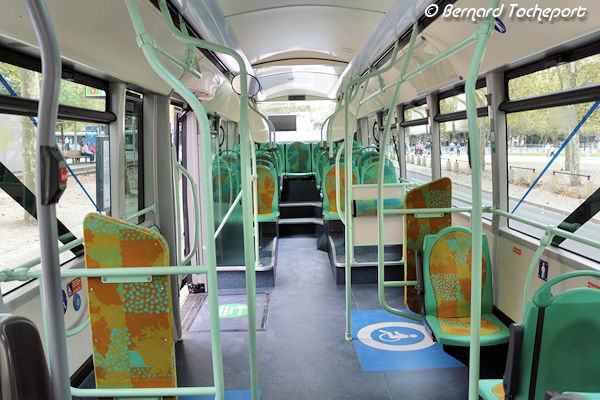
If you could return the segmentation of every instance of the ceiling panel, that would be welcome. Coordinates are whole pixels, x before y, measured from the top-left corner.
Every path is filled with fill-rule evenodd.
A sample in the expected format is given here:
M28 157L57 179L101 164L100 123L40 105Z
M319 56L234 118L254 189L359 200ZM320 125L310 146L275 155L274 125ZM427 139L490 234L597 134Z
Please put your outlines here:
M349 62L384 14L354 9L313 6L298 6L300 7L271 9L226 18L239 41L244 52L252 64L267 58L277 58L277 54L284 58L286 53L291 52L299 53L306 57L313 57L332 58Z
M391 6L392 0L371 0L367 2L363 0L329 0L319 1L309 0L305 1L291 0L255 0L251 1L229 0L218 0L219 5L225 17L245 13L251 13L261 10L277 8L286 8L300 6L314 5L324 7L349 8L364 10L368 10L383 13Z

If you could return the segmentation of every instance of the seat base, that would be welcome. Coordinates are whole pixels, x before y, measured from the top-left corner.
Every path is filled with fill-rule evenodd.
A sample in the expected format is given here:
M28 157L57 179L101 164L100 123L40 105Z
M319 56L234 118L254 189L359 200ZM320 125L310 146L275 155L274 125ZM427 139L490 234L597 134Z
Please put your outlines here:
M470 327L463 328L464 334L454 334L443 331L439 320L436 316L430 315L426 315L426 321L437 341L442 344L458 346L469 346L470 342ZM486 346L495 345L508 342L510 336L509 329L492 313L485 313L481 315L484 323L482 331L491 324L496 326L499 330L498 332L489 334L484 334L480 336L480 346ZM464 319L461 319L461 323L464 323ZM488 323L486 324L483 320L484 320Z
M484 400L503 400L505 396L504 392L503 383L503 379L488 379L484 380L479 380L479 393L480 397Z

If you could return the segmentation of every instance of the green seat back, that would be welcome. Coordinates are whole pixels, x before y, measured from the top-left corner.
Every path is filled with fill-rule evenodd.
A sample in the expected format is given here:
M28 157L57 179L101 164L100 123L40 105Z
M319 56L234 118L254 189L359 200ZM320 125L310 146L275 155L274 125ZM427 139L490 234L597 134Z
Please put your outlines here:
M361 184L373 184L378 182L379 158L369 158L370 162L365 163L360 171ZM384 183L396 183L398 182L395 168L391 162L391 161L386 159L384 171Z
M336 200L337 196L336 189L336 167L335 164L329 166L323 180L323 214L325 219L340 219L340 216L338 212ZM340 166L340 205L342 208L341 212L344 212L345 192L345 169L343 163ZM356 170L353 170L352 179L354 185L356 182L356 177L357 175Z
M472 239L470 230L462 227L453 226L444 229L436 234L426 236L424 242L424 260L425 310L427 315L434 315L440 318L450 318L470 316L471 298L471 271ZM492 304L491 274L487 273L487 268L490 264L489 250L486 236L484 234L483 240L482 275L482 313L492 312Z
M238 181L239 175L233 165L223 160L215 160L212 165L213 177L213 201L216 203L232 203L239 190L238 190L241 185Z
M470 230L463 227L452 226L444 229L435 234L426 236L424 240L423 271L425 295L425 319L437 340L444 344L468 346L470 341L471 313L471 281L472 239ZM480 338L482 346L504 343L509 339L509 329L492 314L493 300L489 250L486 235L482 236L482 284Z
M302 142L296 142L286 145L286 174L302 174L311 173L310 145Z
M600 291L588 287L571 289L553 296L551 294L551 286L577 273L566 274L543 285L536 293L526 308L523 320L524 332L521 368L517 398L527 398L527 394L534 392L533 400L544 399L546 390L567 391L600 392L600 380L597 375L600 370L600 347L598 343L600 336ZM543 319L543 326L540 333L538 329L539 319ZM535 364L534 353L539 353L539 358ZM537 374L533 379L531 371L537 369ZM539 346L536 346L536 339L539 335ZM535 391L531 388L535 385Z
M600 347L597 342L600 337L600 290L587 287L577 287L552 295L552 288L564 280L579 277L588 277L600 278L600 271L574 271L559 276L546 283L539 288L526 306L522 322L523 336L520 359L516 359L514 367L518 370L518 380L513 400L544 400L546 392L550 390L560 393L569 392L582 392L600 393L600 380L597 375L600 370ZM482 380L479 385L484 400L504 397L492 397L490 386L497 388L496 392L503 394L502 381Z
M257 182L258 192L258 217L259 221L270 221L277 220L278 216L278 194L279 196L278 177L273 167L262 164L257 166L257 172L258 178Z

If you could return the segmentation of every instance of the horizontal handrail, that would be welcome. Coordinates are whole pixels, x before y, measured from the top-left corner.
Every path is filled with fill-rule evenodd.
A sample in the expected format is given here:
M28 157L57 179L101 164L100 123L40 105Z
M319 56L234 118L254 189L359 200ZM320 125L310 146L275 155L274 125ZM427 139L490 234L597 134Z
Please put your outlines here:
M384 182L383 187L405 187L417 185L416 183L412 182L401 182L399 183L385 183ZM374 184L353 184L352 187L354 189L359 188L377 188L378 186L376 183Z
M192 273L203 274L208 272L208 266L165 266L143 267L130 267L124 266L119 268L97 268L75 269L69 269L61 270L61 277L118 277L133 276L160 275L169 275L188 274ZM29 272L34 276L38 274L38 270Z
M152 212L156 212L156 205L155 203L123 219L128 222L133 220L137 218L142 215ZM78 238L64 245L59 247L58 251L59 255L76 247L83 243L83 238ZM37 257L26 262L11 269L12 270L27 270L39 264L40 262L40 257Z
M449 208L432 208L410 209L384 209L383 211L384 215L394 215L417 214L434 214L447 213L470 212L472 209L472 207L451 207Z
M70 329L66 330L65 335L66 333L66 337L71 337L76 335L83 331L85 328L89 326L89 318L84 318L86 319L72 329Z
M559 228L554 225L547 225L533 221L523 217L509 213L505 211L493 208L489 208L489 212L498 215L524 223L543 230L551 232L554 236L560 236L569 239L600 249L600 242L577 235Z
M71 393L73 396L84 397L116 397L120 398L125 397L131 398L142 397L148 397L150 396L154 398L158 397L175 396L192 396L215 395L216 391L215 387L188 387L166 388L138 388L116 389L84 389L71 387Z
M228 210L220 224L216 230L215 229L214 238L216 239L225 225L238 203L240 202L243 191L244 190L240 190L240 191L232 204Z

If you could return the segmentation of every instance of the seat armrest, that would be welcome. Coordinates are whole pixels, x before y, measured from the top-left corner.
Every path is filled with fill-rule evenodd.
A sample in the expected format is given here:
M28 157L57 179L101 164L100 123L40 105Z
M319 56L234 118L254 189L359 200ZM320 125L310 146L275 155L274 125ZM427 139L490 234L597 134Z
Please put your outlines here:
M510 325L510 338L507 357L506 366L503 378L503 383L505 394L505 399L508 400L514 399L518 388L519 371L523 337L524 331L522 325L514 323Z

